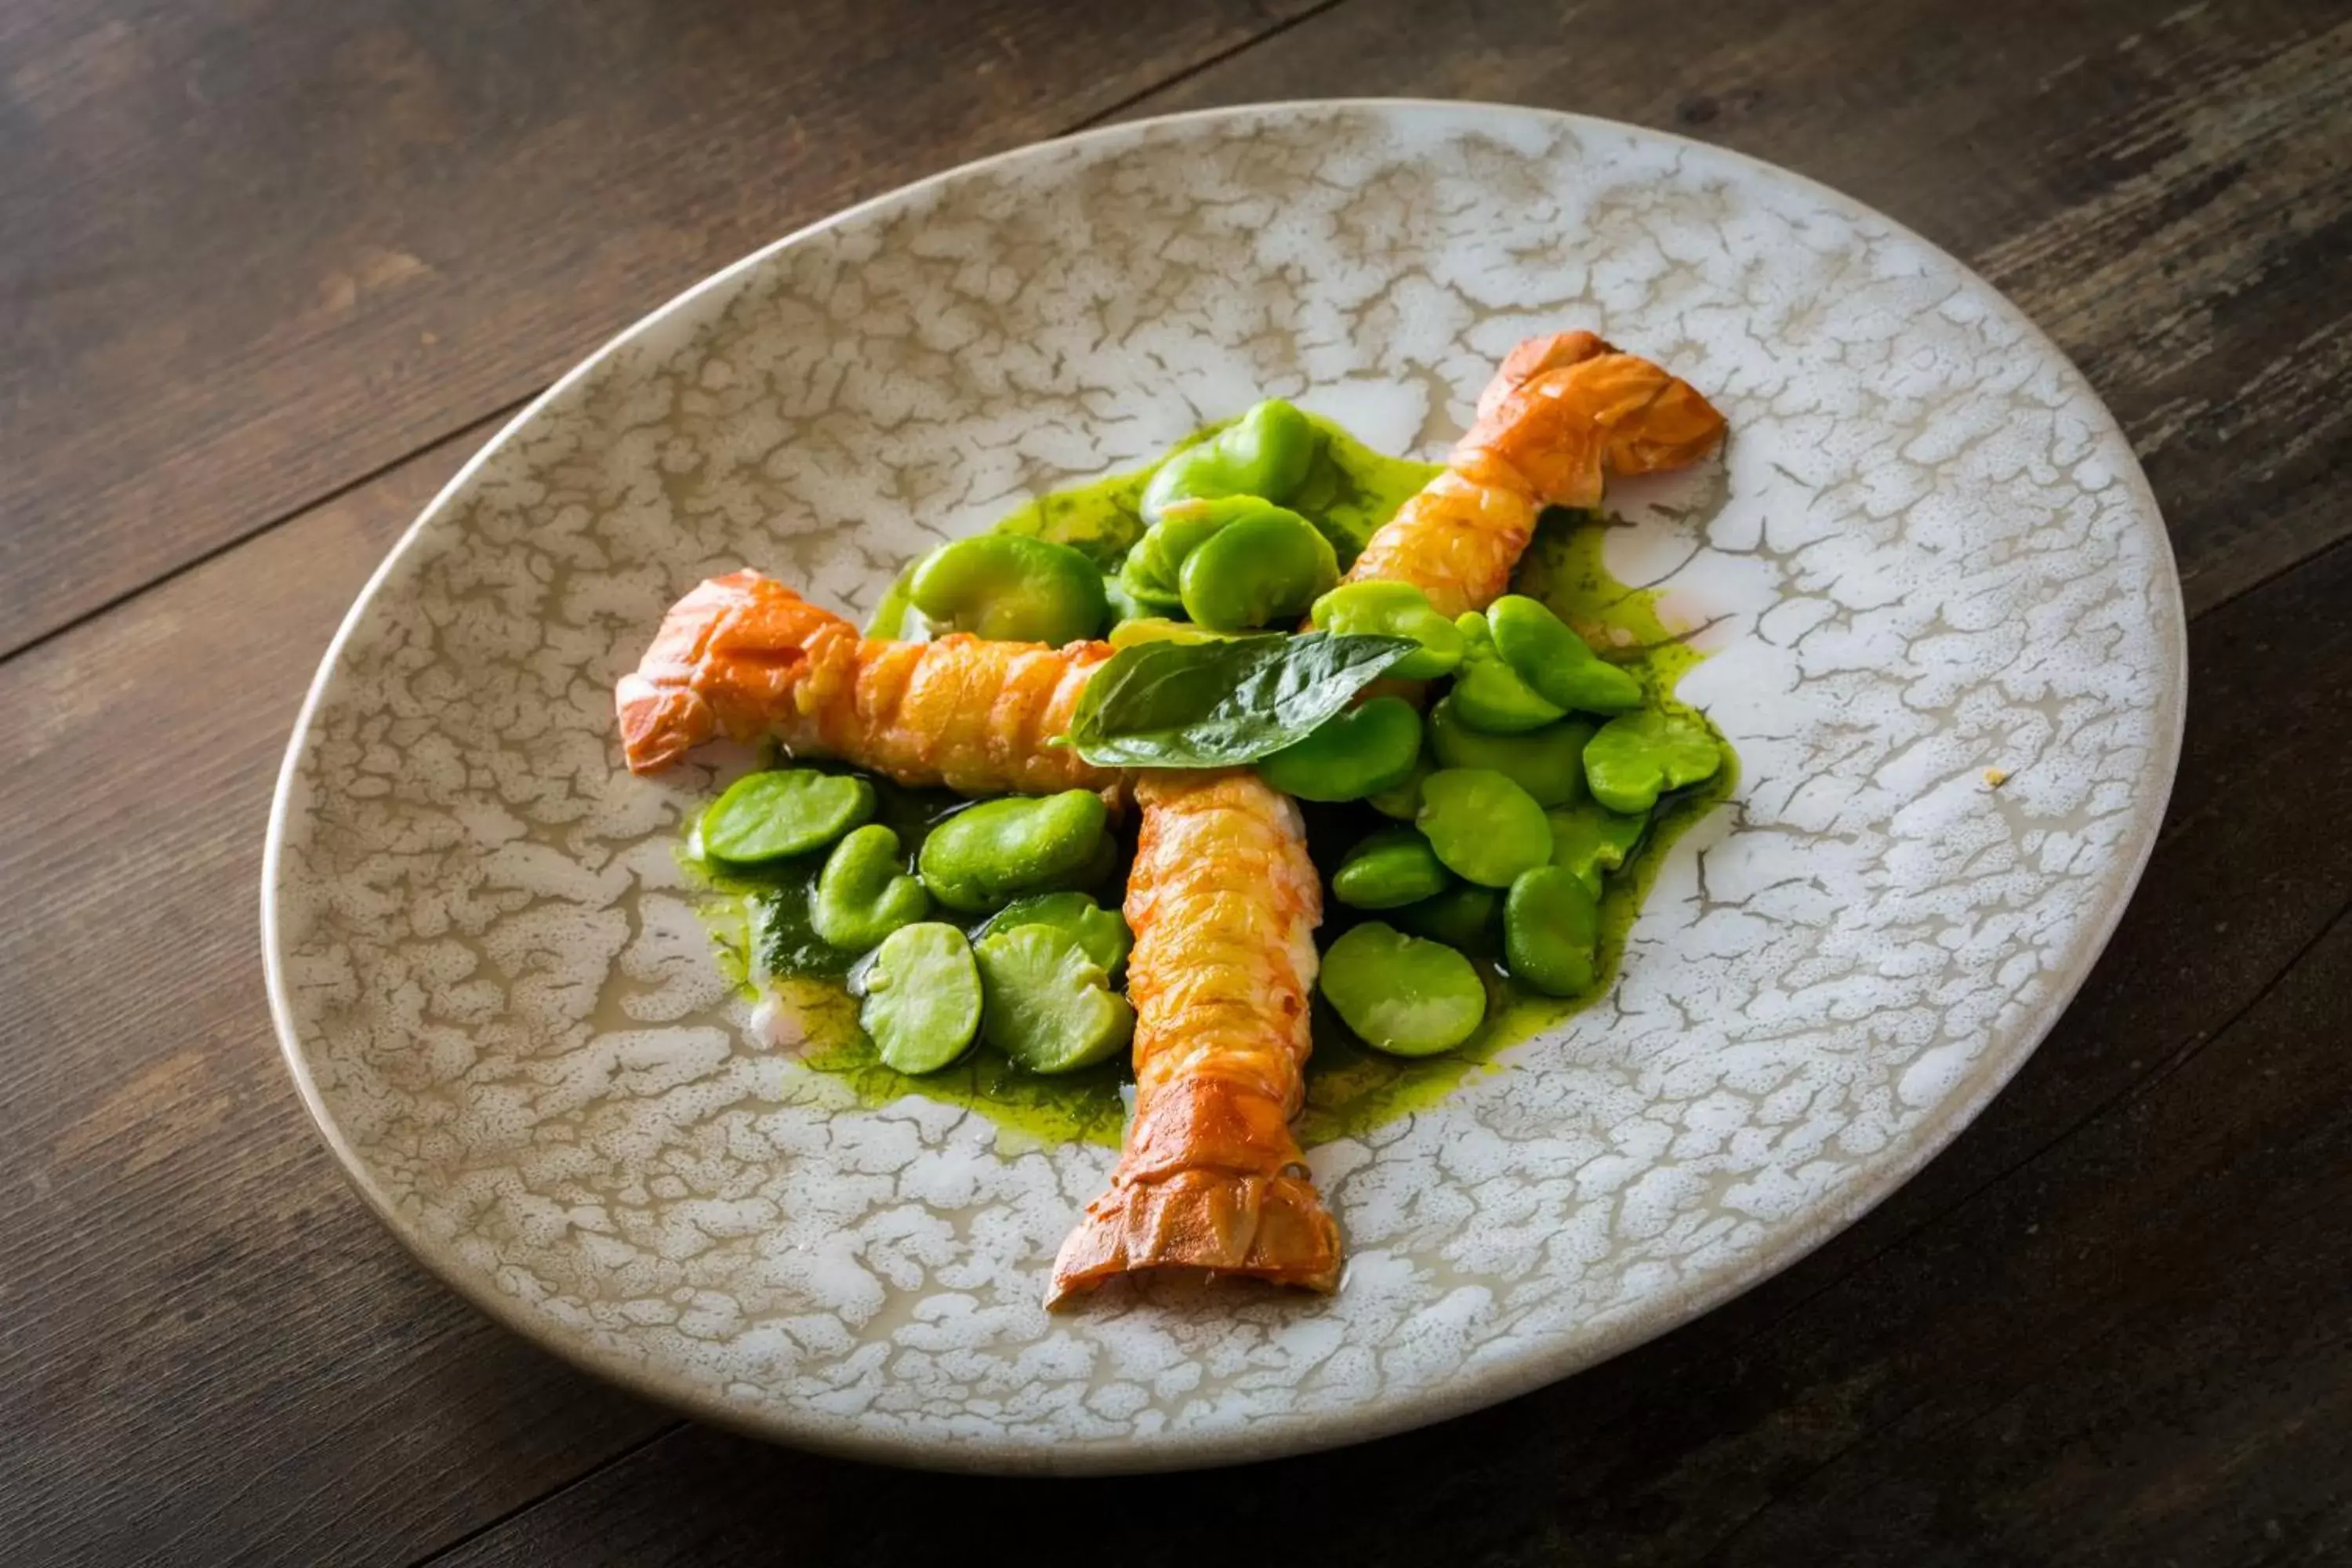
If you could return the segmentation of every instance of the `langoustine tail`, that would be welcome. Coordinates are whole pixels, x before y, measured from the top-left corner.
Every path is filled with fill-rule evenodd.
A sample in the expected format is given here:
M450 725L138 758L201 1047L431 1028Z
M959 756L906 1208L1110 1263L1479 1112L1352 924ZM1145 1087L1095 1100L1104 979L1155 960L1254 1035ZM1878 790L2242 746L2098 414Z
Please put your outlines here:
M1480 397L1477 420L1449 455L1448 467L1370 538L1348 574L1351 581L1392 580L1414 582L1445 615L1481 608L1503 593L1545 506L1591 507L1600 503L1605 476L1649 473L1684 466L1711 452L1726 428L1721 416L1692 386L1641 357L1622 353L1591 332L1574 331L1526 341L1512 351Z
M942 785L969 794L1119 788L1123 774L1087 764L1071 747L1051 743L1066 734L1086 679L1111 650L1098 642L1055 647L952 635L922 644L864 638L846 619L812 605L782 583L748 570L705 581L673 605L637 669L621 679L615 707L627 763L639 774L659 772L718 734L741 740L772 735L795 753L838 757L910 785Z
M1125 910L1137 942L1129 964L1129 994L1136 1010L1137 1110L1108 1191L1092 1204L1056 1257L1049 1305L1120 1275L1160 1269L1237 1275L1324 1291L1336 1286L1341 1259L1338 1228L1310 1179L1289 1124L1303 1100L1320 893L1296 805L1247 773L1144 774L1136 788L1145 816Z

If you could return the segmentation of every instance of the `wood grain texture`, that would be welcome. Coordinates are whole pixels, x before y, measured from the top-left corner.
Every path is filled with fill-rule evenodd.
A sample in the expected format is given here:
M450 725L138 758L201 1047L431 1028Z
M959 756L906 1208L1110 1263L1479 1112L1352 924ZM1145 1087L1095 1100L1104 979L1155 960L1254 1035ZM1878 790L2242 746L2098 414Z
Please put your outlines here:
M11 723L0 729L0 878L18 915L0 923L0 1295L11 1330L0 1342L0 1562L208 1563L243 1552L278 1563L401 1563L556 1483L666 1420L493 1327L415 1267L356 1201L291 1090L268 1019L257 954L257 891L268 790L314 658L389 542L486 431L425 454L343 501L197 569L113 614L0 667Z
M39 917L0 926L0 1561L403 1563L466 1539L450 1562L700 1562L968 1552L973 1518L1054 1513L1057 1536L1115 1543L1122 1568L1228 1552L1420 1562L2340 1562L2351 1542L2352 1356L2341 1331L2352 1119L2341 1091L2352 840L2325 828L2352 816L2352 69L2347 5L1698 4L1682 7L1346 0L1131 110L1344 89L1540 102L1660 125L1786 163L1881 205L1989 271L2073 352L2142 447L2198 607L2189 744L2164 842L2109 953L2048 1045L1954 1150L1823 1252L1718 1313L1566 1384L1431 1432L1252 1471L1059 1488L898 1476L681 1428L496 1331L415 1268L343 1187L284 1080L263 1010L253 908L268 790L302 688L339 616L390 538L487 430L478 427L0 667L0 883ZM837 202L1097 112L1297 8L1029 5L946 7L556 6L107 3L14 10L0 29L0 225L12 311L0 315L0 647L13 647L522 394L686 281Z
M2307 828L2351 810L2352 701L2352 546L2210 616L2195 632L2193 708L2213 721L2183 768L2179 816L2108 960L2031 1067L1958 1144L1889 1205L1768 1286L1655 1343L1511 1405L1361 1448L1224 1472L1066 1486L917 1476L819 1459L685 1426L448 1557L450 1564L753 1563L773 1551L786 1498L793 1542L815 1560L933 1561L955 1552L981 1515L1045 1516L1073 1539L1118 1542L1121 1568L1193 1565L1239 1539L1265 1559L1384 1563L2236 1563L2323 1547L2352 1526L2340 1477L2352 1452L2352 1355L2339 1306L2352 1236L2328 1219L2352 1199L2352 1100L2335 1091L2352 1008L2352 846L2322 846ZM2306 680L2278 682L2281 627L2318 633L2296 654ZM2267 805L2249 783L2304 778Z
M1062 132L1265 29L1307 0L1156 0L1108 8L1074 0L827 0L778 6L711 0L520 0L488 6L459 0L221 0L188 6L141 0L39 0L0 24L0 653L536 390L605 337L714 268L845 204L969 158Z
M1339 80L1363 93L1485 99L1585 112L1670 130L1784 164L1875 205L1975 266L2032 314L2079 363L2133 438L2165 508L2192 610L2227 596L2351 531L2352 379L2352 5L2304 0L2207 5L2147 0L2053 5L2041 1L1708 0L1685 6L1609 0L1569 6L1420 0L1356 0L1138 105L1138 113L1248 101Z

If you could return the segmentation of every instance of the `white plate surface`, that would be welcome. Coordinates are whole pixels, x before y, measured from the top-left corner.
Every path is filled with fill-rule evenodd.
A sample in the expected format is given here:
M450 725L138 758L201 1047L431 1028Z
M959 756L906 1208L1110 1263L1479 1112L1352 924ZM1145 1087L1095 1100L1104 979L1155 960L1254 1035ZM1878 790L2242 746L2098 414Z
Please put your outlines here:
M499 1320L586 1366L709 1417L775 1437L895 1461L1016 1471L1137 1468L1248 1458L1352 1440L1465 1411L1561 1376L1695 1315L1800 1257L1893 1189L1961 1129L2042 1039L2106 941L2154 840L2178 753L2185 676L2182 606L2161 521L2126 441L2065 358L1986 284L1899 226L1806 180L1717 150L1602 121L1467 104L1279 105L1128 125L972 164L780 241L656 311L530 407L438 497L368 586L331 650L293 739L271 825L263 907L271 1004L297 1083L368 1202L426 1263ZM712 787L701 765L646 783L618 767L610 693L672 599L700 576L751 563L860 614L907 557L1048 489L1128 465L1262 395L1291 395L1390 450L1440 454L1502 352L1528 333L1585 325L1669 365L1716 398L1734 433L1718 467L1619 492L1608 560L1621 579L1658 583L1713 656L1684 682L1742 755L1738 798L1675 847L1611 997L1416 1116L1311 1153L1352 1256L1330 1300L1171 1289L1049 1318L1039 1291L1056 1244L1112 1161L1097 1147L1007 1149L978 1118L921 1099L865 1110L758 1037L717 970L673 856L680 820Z

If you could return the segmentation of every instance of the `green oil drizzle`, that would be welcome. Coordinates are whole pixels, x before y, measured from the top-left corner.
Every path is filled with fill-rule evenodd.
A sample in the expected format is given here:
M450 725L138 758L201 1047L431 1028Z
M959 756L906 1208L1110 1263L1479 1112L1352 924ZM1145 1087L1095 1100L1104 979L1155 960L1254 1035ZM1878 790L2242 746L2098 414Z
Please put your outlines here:
M913 1094L968 1108L992 1121L1008 1142L1118 1144L1125 1124L1124 1063L1055 1079L1024 1072L985 1045L949 1070L915 1079L884 1067L860 1028L845 983L856 955L827 948L806 926L806 897L823 857L810 857L751 879L718 876L690 853L687 861L707 891L705 910L728 973L751 991L764 984L793 1014L806 1040L802 1059L866 1105L877 1107ZM1502 1070L1496 1056L1599 1001L1613 984L1632 927L1673 845L1737 788L1737 756L1710 722L1726 762L1714 780L1659 803L1644 842L1603 888L1600 980L1586 996L1560 1001L1526 992L1484 960L1490 1001L1487 1020L1466 1045L1443 1058L1407 1060L1377 1053L1360 1044L1318 1000L1301 1138L1307 1146L1355 1135L1434 1103L1471 1074ZM1679 679L1705 658L1660 616L1657 592L1622 584L1606 572L1602 552L1609 523L1595 515L1558 510L1547 515L1515 578L1514 589L1547 602L1602 655L1637 674L1653 703L1706 721L1673 696ZM1382 456L1328 420L1316 418L1323 447L1291 506L1321 526L1346 560L1443 466ZM1111 570L1145 530L1139 501L1158 463L1038 497L1000 521L996 528L1070 545ZM898 830L911 864L924 833L960 802L940 792L900 790L878 780L882 819ZM869 618L869 636L926 636L906 596L903 573ZM1123 853L1118 873L1097 896L1115 908L1129 857ZM1168 457L1224 428L1210 425L1171 449ZM1343 929L1347 912L1333 906L1325 942Z

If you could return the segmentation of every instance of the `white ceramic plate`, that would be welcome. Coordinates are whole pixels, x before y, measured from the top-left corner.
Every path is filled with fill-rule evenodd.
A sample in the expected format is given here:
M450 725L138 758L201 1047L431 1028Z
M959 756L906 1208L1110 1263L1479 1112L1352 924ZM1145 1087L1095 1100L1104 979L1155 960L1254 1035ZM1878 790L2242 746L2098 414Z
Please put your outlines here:
M2183 615L2162 523L2126 441L2065 358L1990 288L1914 235L1819 185L1727 153L1605 122L1497 107L1359 101L1276 106L1125 125L974 164L846 212L734 266L646 318L521 414L432 504L362 594L327 657L290 746L271 824L263 899L269 993L287 1057L309 1107L370 1205L429 1266L499 1320L594 1371L739 1428L875 1458L1008 1471L1139 1468L1246 1458L1349 1441L1465 1411L1558 1378L1691 1317L1797 1258L1893 1189L1962 1128L2042 1039L2106 941L2154 840L2177 758L2184 683ZM753 1033L718 971L673 858L678 822L711 788L703 766L645 783L618 767L610 693L674 597L701 576L750 563L859 614L907 557L1041 490L1133 463L1260 395L1293 395L1390 450L1440 454L1500 354L1521 335L1583 324L1669 365L1716 397L1734 433L1717 468L1615 496L1614 574L1660 584L1713 655L1683 684L1742 754L1738 801L1675 847L1609 1002L1515 1051L1432 1110L1311 1153L1352 1256L1333 1300L1171 1290L1049 1319L1039 1291L1056 1244L1113 1158L1091 1145L1002 1152L985 1122L923 1099L860 1110Z

